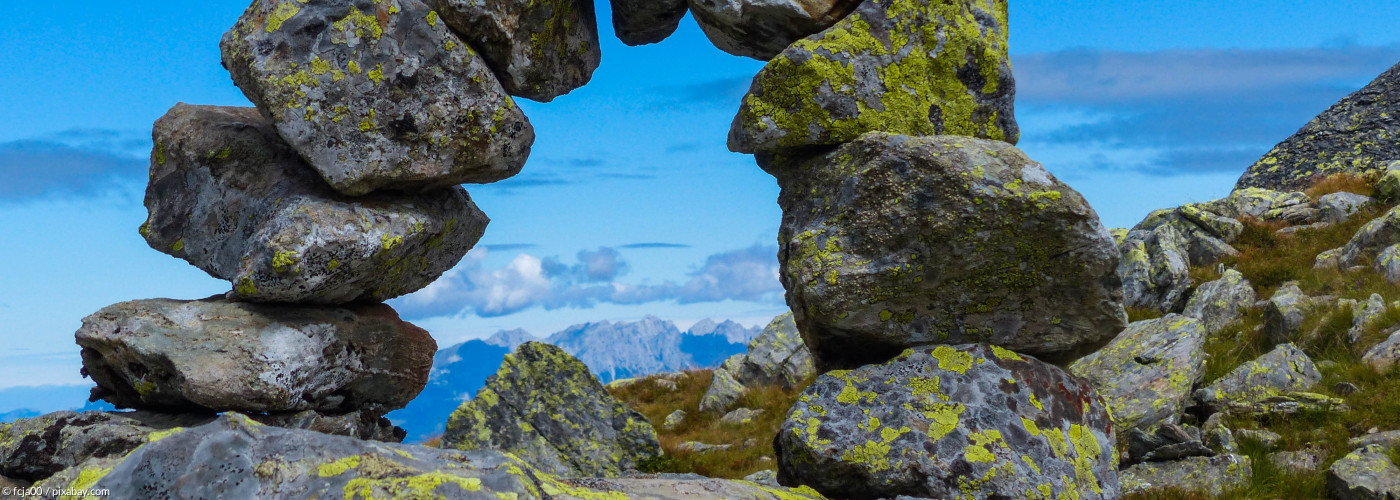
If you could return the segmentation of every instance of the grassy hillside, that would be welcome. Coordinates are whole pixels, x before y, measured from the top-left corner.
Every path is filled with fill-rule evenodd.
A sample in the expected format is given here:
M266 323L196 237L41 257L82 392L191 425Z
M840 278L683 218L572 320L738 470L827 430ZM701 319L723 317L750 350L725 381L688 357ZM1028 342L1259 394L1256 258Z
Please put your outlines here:
M1267 458L1269 452L1258 443L1240 440L1242 451L1251 457L1254 474L1247 486L1222 496L1228 499L1286 498L1326 498L1325 467L1353 450L1347 440L1374 431L1400 430L1400 371L1380 373L1359 361L1367 349L1385 339L1387 334L1400 320L1400 310L1392 308L1368 327L1359 343L1351 344L1344 340L1352 322L1352 310L1320 307L1308 314L1298 346L1316 362L1325 379L1313 392L1344 399L1351 411L1305 413L1286 418L1233 418L1228 423L1234 429L1267 429L1284 437L1278 451L1293 451L1316 447L1325 453L1323 467L1315 473L1299 474L1278 469ZM1217 279L1221 268L1235 268L1251 281L1261 301L1269 298L1282 283L1296 280L1307 295L1355 299L1364 302L1373 292L1382 295L1388 304L1400 299L1400 289L1371 269L1355 272L1312 269L1317 254L1345 245L1359 228L1391 208L1385 205L1361 212L1345 223L1283 236L1276 233L1283 225L1246 220L1243 234L1233 245L1241 254L1224 259L1221 265L1192 269L1193 286ZM1262 331L1262 310L1250 308L1242 321L1211 335L1206 346L1208 355L1206 385L1243 363L1256 358L1274 348ZM1307 192L1314 197L1340 191L1372 195L1368 180L1351 177L1336 177L1325 180ZM1133 499L1202 499L1210 497L1172 492L1161 492L1127 497ZM1351 394L1338 391L1336 386L1344 381L1361 389ZM1150 313L1136 311L1134 320L1150 317Z
M696 370L670 376L678 387L673 390L656 383L667 379L667 375L647 377L625 387L610 389L614 396L645 415L657 428L665 456L644 466L647 472L696 473L710 477L738 479L757 471L777 468L773 453L773 441L788 411L807 384L790 391L775 386L750 390L733 408L764 409L762 415L743 425L729 425L720 422L721 413L702 413L698 411L699 403L711 380L712 370ZM720 445L732 445L729 450L697 453L678 450L678 445L691 441ZM661 427L666 417L676 410L685 410L688 415L685 423L669 431Z

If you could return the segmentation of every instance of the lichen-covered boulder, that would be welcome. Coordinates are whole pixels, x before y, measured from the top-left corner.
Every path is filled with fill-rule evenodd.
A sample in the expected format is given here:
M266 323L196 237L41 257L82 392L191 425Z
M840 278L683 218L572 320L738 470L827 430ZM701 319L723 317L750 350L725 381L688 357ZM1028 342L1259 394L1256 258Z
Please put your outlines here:
M957 135L1017 143L1020 132L1014 117L1015 83L1008 55L1008 6L1005 0L956 0L929 2L910 0L866 0L849 15L821 33L796 42L768 63L755 78L730 131L729 149L744 153L764 153L851 142L870 130L914 136Z
M240 414L226 414L210 424L176 433L138 449L120 463L81 471L71 484L110 490L111 498L272 498L294 500L334 498L436 498L454 500L509 498L519 500L595 500L603 498L644 498L662 500L718 500L740 498L763 500L821 500L820 496L806 488L792 489L694 476L646 476L619 480L565 479L543 472L515 456L492 451L471 452L359 440L347 437L263 426Z
M1309 448L1301 450L1277 452L1267 455L1268 460L1277 468L1286 473L1302 475L1310 474L1319 470L1328 458L1327 452L1318 448Z
M1301 290L1297 282L1289 282L1280 287L1266 303L1262 313L1264 332L1270 341L1276 344L1291 342L1297 339L1306 316L1306 309L1310 304L1310 300Z
M410 190L499 181L517 174L527 159L535 135L527 119L473 48L449 31L436 13L418 0L256 0L220 43L224 64L246 96L276 123L277 130L337 191L357 196L379 189Z
M467 450L495 449L508 452L527 461L544 472L572 477L615 477L628 470L635 469L640 461L660 455L661 450L656 431L645 417L613 398L583 363L557 347L537 342L523 344L506 357L500 369L475 396L450 415L443 438L443 447Z
M855 9L861 0L688 0L690 11L702 30L716 47L731 54L766 61L772 59L793 43L803 38L826 29Z
M676 428L685 423L687 419L687 413L683 410L676 410L666 417L662 424L662 428L669 430Z
M1118 271L1122 281L1125 306L1151 308L1164 311L1173 311L1186 300L1190 284L1189 274L1191 263L1186 240L1175 226L1168 225L1149 230L1131 230L1118 247L1121 255Z
M1324 221L1334 224L1344 222L1349 219L1352 215L1373 204L1374 200L1370 197L1347 192L1340 192L1320 196L1317 202L1319 217Z
M0 425L0 475L30 481L38 481L94 458L122 457L141 445L161 437L182 427L203 425L213 419L213 414L166 414L147 412L80 412L62 411Z
M92 395L122 408L198 411L295 412L311 410L335 414L361 410L378 416L406 405L426 386L437 344L426 331L401 320L393 309L383 304L359 304L335 308L246 303L214 298L195 301L160 299L127 302L109 306L84 319L76 335L86 373L98 384Z
M687 0L611 0L613 26L618 39L628 46L635 46L661 42L674 33L690 8Z
M601 60L597 23L592 0L426 0L443 22L479 53L496 75L503 88L511 95L543 102L548 102L588 83ZM429 25L439 22L438 16L429 15Z
M1327 488L1335 500L1382 500L1400 498L1400 469L1390 459L1386 449L1378 445L1371 445L1355 450L1333 463L1329 468L1327 474Z
M419 290L456 265L481 237L489 220L460 186L410 195L373 194L362 197L347 197L331 189L277 135L273 126L254 109L179 105L174 107L155 124L153 155L145 201L149 215L140 232L152 248L184 260L218 278L232 282L235 296L251 301L337 304L355 301L382 301Z
M1400 328L1390 334L1387 339L1369 348L1363 356L1361 361L1379 371L1385 371L1400 361Z
M746 386L779 385L785 388L791 388L797 386L816 374L811 355L798 330L792 312L787 312L773 319L749 344L736 378Z
M737 354L729 358L718 368L713 371L711 382L701 400L699 406L700 411L705 412L726 410L742 397L747 387L735 377L741 370L745 355Z
M1390 161L1374 186L1375 190L1375 195L1379 198L1388 201L1395 201L1400 198L1400 160L1395 161Z
M1192 318L1173 314L1162 318L1132 323L1106 347L1071 364L1068 371L1087 380L1103 398L1120 430L1148 426L1161 422L1173 422L1185 407L1195 385L1201 382L1205 374L1205 356L1203 350L1207 332L1202 323Z
M1194 457L1172 462L1145 462L1125 469L1120 473L1122 490L1125 495L1144 493L1156 490L1172 490L1214 497L1220 497L1225 491L1246 485L1253 473L1250 457L1242 455L1221 455L1212 457Z
M1385 214L1365 224L1342 248L1337 260L1337 264L1342 270L1360 264L1366 260L1375 260L1381 252L1387 248L1400 243L1400 207L1396 207Z
M1358 303L1353 307L1353 319L1352 326L1347 333L1347 339L1349 343L1355 343L1360 340L1366 328L1375 322L1382 319L1382 316L1391 306L1385 302L1383 297L1377 293L1373 293L1367 301Z
M1238 219L1246 217L1261 220L1275 220L1281 217L1284 212L1296 207L1311 205L1312 199L1306 193L1295 191L1283 192L1254 187L1235 189L1228 197L1203 204L1210 210L1220 214Z
M1009 143L953 136L911 137L874 132L826 154L799 161L779 158L760 163L779 180L784 217L779 234L781 276L794 317L819 368L850 367L886 361L912 345L986 342L1065 364L1102 346L1126 326L1117 267L1118 255L1112 238L1084 198Z
M914 348L885 364L827 373L802 393L780 430L775 443L781 484L805 484L829 496L862 500L906 496L926 498L1118 498L1116 435L1106 407L1089 384L1051 365L991 345L963 345Z
M1400 64L1385 72L1364 88L1346 97L1315 118L1295 134L1277 145L1244 173L1237 183L1237 188L1258 187L1280 190L1303 189L1317 178L1340 173L1365 174L1386 169L1388 161L1400 157L1400 144L1395 139L1400 133L1400 121L1395 118L1400 112Z
M1292 343L1281 345L1257 359L1243 364L1194 394L1195 398L1203 404L1218 408L1225 406L1232 402L1248 403L1262 401L1268 398L1286 393L1309 390L1322 380L1322 376L1310 358Z
M1374 260L1373 265L1377 272L1379 273L1392 283L1400 283L1400 244L1388 246L1378 254Z
M1231 269L1225 272L1220 279L1201 285L1194 293L1183 311L1183 315L1201 320L1207 331L1212 332L1217 331L1241 317L1241 309L1251 308L1256 301L1256 294L1251 283L1238 271Z
M13 498L41 498L45 500L70 500L76 498L87 498L75 496L72 492L81 491L88 491L94 489L94 483L102 478L125 459L123 455L116 455L107 457L88 459L77 465L67 468L43 480L33 484L34 491L41 492L38 497L2 496L7 500Z
M779 385L785 388L794 388L816 374L811 354L795 324L793 314L789 312L776 317L749 345L747 353L733 356L713 372L711 385L701 401L701 411L726 409L741 397L746 388L770 385Z

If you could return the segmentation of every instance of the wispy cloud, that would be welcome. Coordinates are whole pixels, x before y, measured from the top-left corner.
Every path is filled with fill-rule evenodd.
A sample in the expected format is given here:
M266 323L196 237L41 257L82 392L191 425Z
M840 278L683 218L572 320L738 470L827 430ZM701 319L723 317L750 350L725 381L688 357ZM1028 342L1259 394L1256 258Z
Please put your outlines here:
M619 248L628 249L679 249L690 248L690 245L658 242L647 242L645 243L634 243L620 246Z
M1252 162L1338 100L1357 89L1400 60L1400 46L1374 47L1338 45L1319 48L1283 50L1187 50L1138 53L1079 50L1014 56L1018 86L1018 113L1024 124L1040 115L1074 112L1085 118L1047 127L1023 127L1022 143L1080 147L1087 151L1106 148L1150 151L1140 162L1097 165L1089 154L1078 168L1109 168L1167 175L1245 170Z
M126 154L109 151L80 148L49 140L27 140L0 144L0 201L18 201L49 196L85 196L101 193L119 186L124 187L144 181L148 166L147 161L133 158Z
M683 304L732 300L756 302L776 302L781 300L782 288L779 282L775 247L756 246L710 256L692 272L684 283L630 284L619 281L629 267L616 250L606 247L578 253L576 262L567 264L554 257L541 258L522 252L503 267L492 269L484 266L487 251L475 250L456 268L425 289L395 301L394 305L406 318L415 319L443 316L474 315L482 317L504 316L537 307L553 310L563 308L591 308L600 303L631 304L671 301Z
M503 244L481 245L480 248L484 248L493 252L502 252L535 248L539 246L537 244L515 243L510 243L508 244Z

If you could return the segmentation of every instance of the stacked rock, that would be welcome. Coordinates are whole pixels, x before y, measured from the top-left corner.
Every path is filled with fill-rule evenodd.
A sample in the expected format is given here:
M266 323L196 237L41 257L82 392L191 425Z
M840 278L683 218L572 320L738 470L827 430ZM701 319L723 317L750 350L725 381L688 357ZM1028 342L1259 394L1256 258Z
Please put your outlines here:
M150 215L140 232L152 248L181 259L232 285L228 294L196 301L146 300L113 305L87 318L78 334L86 373L98 384L92 397L126 408L172 413L242 412L264 423L383 440L403 439L382 415L406 405L426 384L437 345L427 332L401 320L383 301L422 289L455 265L479 241L489 221L459 184L493 182L517 174L528 157L535 133L511 95L546 101L586 83L597 64L597 35L590 1L479 3L439 0L432 7L418 0L256 0L221 41L224 65L256 109L178 105L155 124L150 177L145 203Z
M829 28L786 47L757 75L729 134L730 149L753 154L781 186L780 273L796 323L822 375L803 393L775 440L782 484L807 485L836 498L1116 498L1119 494L1115 428L1104 401L1090 384L1045 361L1064 365L1101 348L1127 326L1116 242L1083 197L1012 145L1020 137L1013 110L1015 87L1007 53L1007 2L867 0Z

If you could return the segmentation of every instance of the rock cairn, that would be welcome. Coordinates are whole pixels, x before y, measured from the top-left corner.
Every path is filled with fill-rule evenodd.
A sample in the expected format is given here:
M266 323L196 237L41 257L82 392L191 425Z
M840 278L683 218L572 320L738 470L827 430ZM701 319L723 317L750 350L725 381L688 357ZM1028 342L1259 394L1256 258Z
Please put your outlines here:
M174 414L243 413L264 423L379 440L403 439L382 416L410 402L426 384L437 345L428 333L402 320L383 301L422 289L455 265L479 241L489 221L459 184L493 182L517 174L527 159L535 134L512 95L546 101L586 83L597 63L597 35L590 1L506 2L484 7L473 2L401 0L256 0L221 41L224 65L256 108L177 105L154 125L150 178L145 201L150 216L139 232L152 248L184 260L232 286L226 295L193 301L143 300L113 305L87 318L77 334L86 373L98 384L92 396L122 407Z
M809 486L833 498L1118 498L1116 429L1096 388L1048 361L1065 365L1104 346L1126 327L1117 244L1084 198L1014 146L1020 135L1013 110L1015 87L1007 53L1007 2L868 0L855 6L833 3L833 9L851 8L853 13L781 50L755 78L729 134L730 149L751 154L781 185L780 273L794 321L821 375L800 397L775 440L781 484ZM718 13L747 3L701 0L691 7L713 41L743 31L716 29L696 4ZM717 375L712 393L735 393L734 380Z

